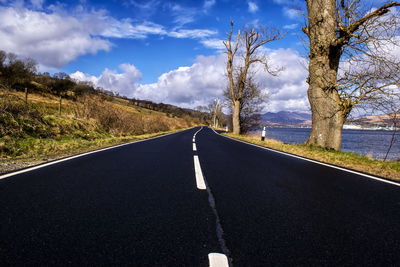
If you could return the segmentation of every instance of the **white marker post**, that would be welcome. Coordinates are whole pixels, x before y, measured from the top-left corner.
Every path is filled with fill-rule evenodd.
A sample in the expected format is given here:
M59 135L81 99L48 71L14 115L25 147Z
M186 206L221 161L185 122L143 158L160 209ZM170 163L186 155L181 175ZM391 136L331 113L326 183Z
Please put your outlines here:
M261 141L264 141L265 139L266 132L266 128L264 125L261 136Z
M227 125L225 131L228 132L228 127Z

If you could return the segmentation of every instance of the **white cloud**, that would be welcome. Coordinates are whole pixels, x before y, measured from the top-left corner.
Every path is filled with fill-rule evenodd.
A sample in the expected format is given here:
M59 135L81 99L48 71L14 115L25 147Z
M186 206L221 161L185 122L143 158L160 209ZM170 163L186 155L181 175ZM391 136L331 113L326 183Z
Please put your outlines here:
M162 25L146 21L140 24L133 25L129 19L126 19L119 21L112 18L105 18L104 21L99 21L99 24L105 24L105 29L99 33L104 37L125 38L140 39L144 39L148 37L148 35L163 35L167 34L167 32Z
M207 10L211 8L211 7L215 5L216 1L217 0L205 0L203 6L204 9Z
M267 55L269 59L269 65L272 67L282 67L283 69L278 76L271 76L261 71L257 71L256 80L264 89L269 95L269 103L265 110L267 110L275 112L284 110L293 111L308 111L309 109L307 94L308 85L306 81L308 74L306 67L307 63L306 60L297 53L290 49L280 49L276 50L267 50Z
M195 20L195 16L197 12L197 10L192 8L184 7L178 4L170 4L170 9L174 18L174 23L178 24L179 27L185 26L184 25L192 22Z
M176 29L170 32L161 25L148 21L135 24L129 19L123 19L119 20L112 17L104 10L95 10L87 11L81 6L77 6L72 15L66 13L61 3L47 7L47 11L40 11L30 10L23 7L0 7L0 49L17 54L24 57L30 57L36 60L42 69L61 68L80 56L88 54L95 54L100 51L109 51L113 45L107 38L118 38L145 39L150 35L169 36L175 38L203 39L218 33L214 30L202 29ZM31 0L32 5L39 7L43 5L44 0Z
M74 79L80 81L87 81L92 83L96 86L99 79L99 78L93 75L83 73L79 71L74 72L76 73L71 73L69 76Z
M292 30L298 28L299 24L297 23L293 23L295 24L284 25L283 28L285 29Z
M300 20L302 19L302 15L301 15L300 11L292 8L284 7L283 10L284 15L289 18L295 20Z
M170 103L184 107L191 107L193 108L199 105L207 105L214 97L221 97L226 84L224 79L225 67L225 55L221 55L217 56L199 56L191 67L181 67L164 74L159 77L157 83L144 85L139 86L139 87L135 94L135 97L149 99L158 102Z
M38 9L42 9L42 8L44 1L45 0L30 0L31 3L33 7Z
M223 45L223 40L219 39L204 39L200 41L205 47L218 50L224 50L225 48L224 43Z
M159 77L156 83L148 84L139 84L141 76L139 71L132 65L120 65L125 67L121 67L122 72L111 71L107 69L98 77L78 72L71 74L71 77L80 80L85 80L93 82L96 86L100 86L106 89L118 92L122 95L139 99L146 99L156 102L160 102L172 104L184 107L194 108L199 105L205 105L209 104L211 100L217 97L223 100L223 92L227 85L226 74L226 55L221 53L219 56L199 56L191 66L181 67L163 74ZM269 103L265 105L264 111L273 111L275 112L283 110L294 111L308 111L309 107L306 92L308 87L305 81L307 76L306 63L304 59L291 49L279 49L277 50L266 50L269 58L271 66L281 66L285 69L276 77L272 76L261 70L256 72L255 79L262 89L269 94Z
M178 38L182 38L201 39L213 35L217 34L217 31L210 30L206 29L181 29L177 31L173 31L169 33L168 32L168 36Z
M140 72L134 65L128 64L120 64L119 69L123 72L119 73L115 70L110 70L106 68L99 77L94 76L89 74L85 74L79 71L78 71L69 75L72 78L81 81L89 81L93 83L97 87L101 87L105 89L110 91L117 92L122 95L129 96L133 96L139 84L137 83L141 80L142 76Z
M258 9L258 5L254 2L250 1L248 3L248 8L249 12L253 13L257 12L259 8Z
M111 47L111 43L103 38L90 35L94 29L89 25L82 24L79 20L73 17L67 17L53 13L38 12L25 9L17 9L11 7L7 8L0 8L0 45L0 49L18 54L19 56L32 57L40 63L46 66L59 68L64 66L69 62L84 54L94 54L101 50L108 51Z

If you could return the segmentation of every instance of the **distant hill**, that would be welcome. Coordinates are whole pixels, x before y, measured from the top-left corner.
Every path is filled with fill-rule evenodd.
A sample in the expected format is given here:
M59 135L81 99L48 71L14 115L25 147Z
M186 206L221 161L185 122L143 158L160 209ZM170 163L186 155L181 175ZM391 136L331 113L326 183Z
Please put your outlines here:
M394 121L393 116L387 115L374 115L372 116L367 116L359 118L354 118L348 119L347 124L359 125L360 126L368 128L371 127L390 127L393 125ZM396 117L398 118L395 120L397 125L400 125L400 113L398 113Z
M277 113L269 112L261 115L261 125L280 127L311 127L311 113L296 112L282 111ZM391 116L387 115L376 115L372 116L367 116L359 118L352 118L347 120L346 125L356 125L357 127L366 128L380 127L383 128L391 127L393 124L393 120ZM400 125L400 114L397 114L397 124Z
M281 111L276 113L270 112L266 112L268 113L261 114L261 123L265 125L276 126L299 126L297 127L311 125L311 114L309 113L297 112Z

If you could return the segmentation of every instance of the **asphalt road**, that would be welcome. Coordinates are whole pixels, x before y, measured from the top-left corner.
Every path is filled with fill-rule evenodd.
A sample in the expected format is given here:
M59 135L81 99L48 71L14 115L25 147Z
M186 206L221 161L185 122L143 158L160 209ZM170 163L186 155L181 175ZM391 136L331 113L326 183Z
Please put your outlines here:
M163 137L119 147L83 156L5 178L0 180L0 266L83 266L209 266L208 254L213 253L226 254L231 266L400 266L400 187L245 144L220 136L208 128L196 128ZM200 166L207 190L201 189L196 171ZM199 166L195 167L194 155L198 158Z

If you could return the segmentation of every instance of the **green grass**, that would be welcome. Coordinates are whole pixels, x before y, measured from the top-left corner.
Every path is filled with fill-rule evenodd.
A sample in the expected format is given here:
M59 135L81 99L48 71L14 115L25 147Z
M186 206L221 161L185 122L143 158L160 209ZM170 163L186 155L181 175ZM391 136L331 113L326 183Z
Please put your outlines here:
M351 169L379 176L400 182L400 160L394 161L385 161L379 160L349 152L343 152L331 150L327 150L317 146L312 146L303 144L297 145L284 144L283 142L271 139L267 139L261 142L260 137L252 136L235 135L231 133L224 134L225 135L236 139L266 147L315 160Z
M19 161L45 161L51 159L59 158L71 155L78 154L103 148L125 143L141 140L179 131L179 129L141 135L129 136L121 136L105 135L101 137L80 138L74 137L64 137L55 139L45 138L46 139L28 137L24 138L4 139L0 145L4 147L6 143L10 144L9 149L12 149L8 153L0 158L0 162Z

